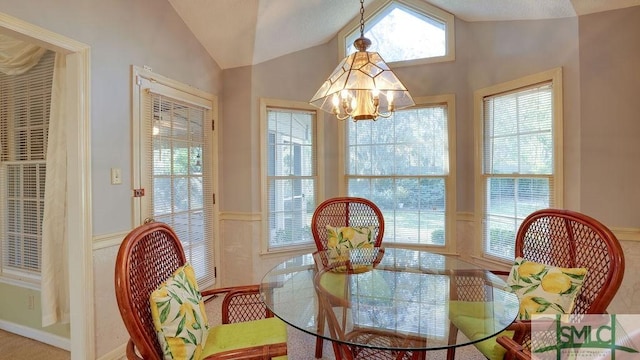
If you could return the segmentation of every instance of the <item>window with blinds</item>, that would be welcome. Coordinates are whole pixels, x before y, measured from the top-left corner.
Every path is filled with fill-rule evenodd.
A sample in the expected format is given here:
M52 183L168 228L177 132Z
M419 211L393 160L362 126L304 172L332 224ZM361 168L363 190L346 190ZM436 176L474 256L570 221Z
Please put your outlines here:
M146 160L142 170L146 189L152 189L144 194L143 200L151 203L143 207L144 217L149 217L156 221L167 223L174 229L182 244L187 260L193 266L200 286L204 288L212 285L215 281L213 234L214 219L213 204L213 164L211 160L211 118L210 109L165 95L160 91L155 91L163 88L155 84L155 88L148 88L143 93L144 102L143 131L144 142L142 153Z
M513 260L515 238L517 230L523 219L533 211L543 208L555 206L556 147L554 133L555 124L554 113L554 87L551 80L483 97L482 171L484 201L483 226L484 250L486 254L508 260Z
M39 279L41 260L42 223L44 209L44 201L47 139L55 53L47 52L36 66L22 75L7 75L0 73L0 188L1 210L0 222L2 241L2 273L35 279Z
M449 120L448 104L423 104L410 109L397 111L391 118L374 121L346 122L346 161L345 178L348 195L367 198L374 202L383 212L385 223L384 241L397 243L445 246L446 242L448 225L452 219L449 211L455 207L448 192L451 187L449 183L453 180L450 170L452 159L449 150Z
M268 220L267 228L268 234L268 246L270 250L292 246L312 243L310 226L312 217L316 204L318 180L317 181L316 111L267 106L264 130L264 140L266 156L266 188Z

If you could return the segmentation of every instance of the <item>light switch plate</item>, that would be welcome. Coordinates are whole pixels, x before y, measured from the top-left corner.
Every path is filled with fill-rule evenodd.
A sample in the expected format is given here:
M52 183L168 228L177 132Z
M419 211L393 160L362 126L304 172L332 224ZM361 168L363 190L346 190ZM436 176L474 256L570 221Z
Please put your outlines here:
M119 168L111 168L111 184L115 185L122 184L121 169Z

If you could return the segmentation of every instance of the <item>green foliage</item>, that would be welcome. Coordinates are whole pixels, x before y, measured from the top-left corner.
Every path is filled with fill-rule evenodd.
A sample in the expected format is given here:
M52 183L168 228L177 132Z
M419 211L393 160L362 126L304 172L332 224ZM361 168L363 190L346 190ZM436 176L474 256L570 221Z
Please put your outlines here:
M515 251L515 236L516 234L514 230L510 230L497 228L491 228L489 231L491 253L496 254L501 254L506 256L513 255Z
M437 229L432 232L431 237L431 243L436 244L444 244L445 242L445 233L444 229Z

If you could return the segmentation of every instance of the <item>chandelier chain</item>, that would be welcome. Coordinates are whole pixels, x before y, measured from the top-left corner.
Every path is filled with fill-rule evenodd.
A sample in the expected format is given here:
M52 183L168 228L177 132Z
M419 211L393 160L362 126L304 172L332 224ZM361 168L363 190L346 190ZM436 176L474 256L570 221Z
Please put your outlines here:
M364 37L364 0L360 0L360 31L361 37Z

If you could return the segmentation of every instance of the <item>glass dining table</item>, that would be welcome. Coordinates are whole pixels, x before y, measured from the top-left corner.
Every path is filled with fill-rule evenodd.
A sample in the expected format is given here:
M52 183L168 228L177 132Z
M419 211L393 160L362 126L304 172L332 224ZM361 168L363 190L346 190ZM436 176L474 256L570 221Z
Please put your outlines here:
M343 251L339 254L323 251L296 256L277 265L264 276L261 283L261 295L268 309L285 322L295 328L318 337L332 341L339 346L351 346L396 351L411 351L418 353L467 345L495 336L512 323L518 312L518 301L516 295L506 290L504 281L492 273L455 256L442 255L422 250L395 248L374 248ZM458 336L458 328L463 324L465 336ZM385 336L385 341L371 340Z

